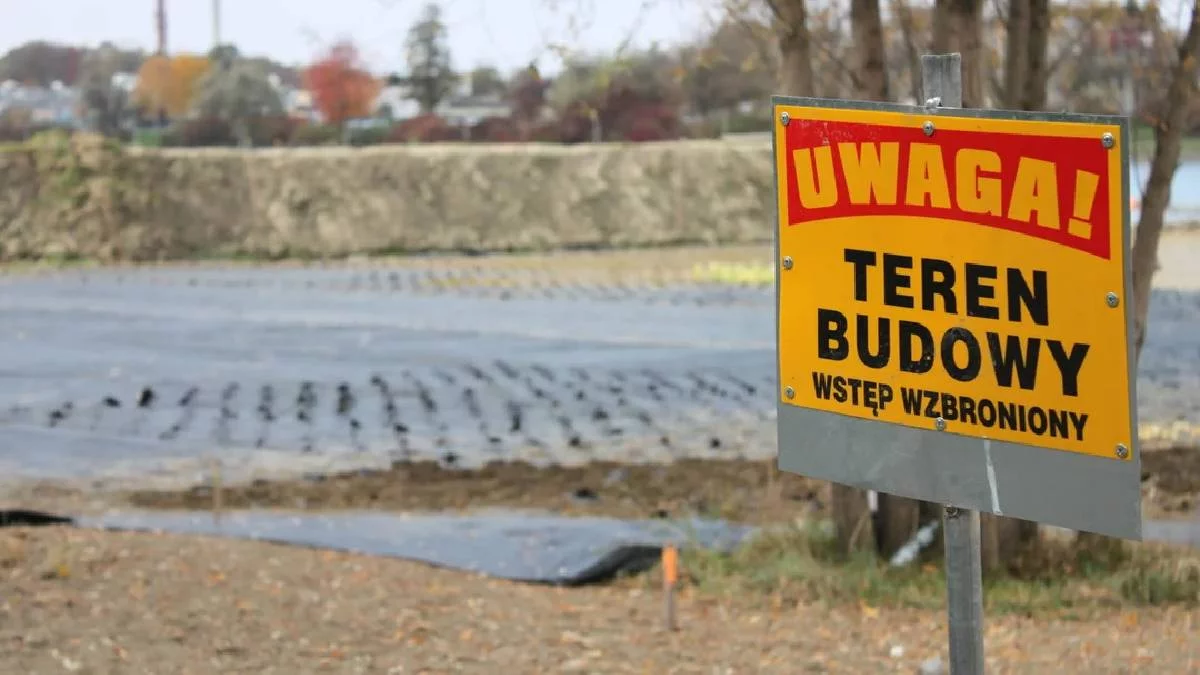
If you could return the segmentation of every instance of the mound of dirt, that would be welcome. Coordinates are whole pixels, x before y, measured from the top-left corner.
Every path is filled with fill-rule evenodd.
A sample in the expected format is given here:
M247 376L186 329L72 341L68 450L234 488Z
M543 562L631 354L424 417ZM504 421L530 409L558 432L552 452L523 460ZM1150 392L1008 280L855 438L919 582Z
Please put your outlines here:
M744 522L776 522L793 518L801 512L823 513L828 505L828 483L775 471L770 461L694 459L662 464L634 465L600 461L581 466L540 467L522 462L494 462L476 470L447 468L434 462L397 463L389 471L344 473L295 481L256 481L251 484L221 488L220 504L225 508L251 508L433 510L451 510L497 506L546 509L569 513L635 518L700 514ZM1144 509L1148 517L1184 517L1193 514L1200 503L1200 448L1180 446L1143 452ZM181 491L130 491L116 495L120 501L138 507L168 509L212 509L215 500L211 486L200 486Z
M664 517L693 513L746 521L776 520L796 515L800 510L821 509L826 502L821 484L796 475L776 473L768 462L741 460L682 460L667 464L633 465L600 461L582 466L540 467L521 462L494 462L476 470L446 468L433 462L398 463L384 472L354 472L297 481L260 481L221 489L220 503L224 508L373 509L404 510L452 510L492 506L548 509L569 513L637 518ZM202 486L182 491L133 491L119 494L120 501L142 508L207 509L214 507L213 488Z
M1200 449L1193 446L1173 446L1164 449L1144 451L1142 455L1143 484L1149 515L1192 514L1200 507Z
M71 256L135 260L221 255L328 257L374 251L447 251L550 250L658 245L673 243L764 242L771 238L769 214L773 184L769 144L700 141L648 144L639 146L449 145L297 149L129 149L64 138L0 153L0 255L9 259Z

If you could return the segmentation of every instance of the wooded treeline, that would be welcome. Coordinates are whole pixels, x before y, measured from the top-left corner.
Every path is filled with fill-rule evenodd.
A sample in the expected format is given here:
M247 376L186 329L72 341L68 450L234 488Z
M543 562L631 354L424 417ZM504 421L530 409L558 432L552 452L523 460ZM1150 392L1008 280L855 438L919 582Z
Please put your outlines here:
M1129 113L1155 130L1155 147L1132 253L1137 352L1144 342L1151 283L1157 264L1157 251L1172 178L1179 161L1182 135L1194 124L1197 56L1200 45L1200 0L1191 5L1191 16L1182 36L1165 25L1156 4L1051 3L1047 0L1013 0L987 5L981 0L939 0L921 6L902 0L851 0L846 16L828 8L814 13L812 0L751 0L729 6L730 14L760 22L765 14L779 46L780 93L883 101L901 99L919 100L920 53L962 53L963 107L995 107L1029 111L1070 110L1077 112ZM832 498L839 549L845 556L868 550L890 558L923 524L939 517L940 506L882 494L872 515L865 491L834 484ZM994 571L1014 564L1037 538L1039 528L1034 523L984 515L982 520L984 569ZM885 8L895 27L883 21ZM848 41L840 44L833 36L846 36Z

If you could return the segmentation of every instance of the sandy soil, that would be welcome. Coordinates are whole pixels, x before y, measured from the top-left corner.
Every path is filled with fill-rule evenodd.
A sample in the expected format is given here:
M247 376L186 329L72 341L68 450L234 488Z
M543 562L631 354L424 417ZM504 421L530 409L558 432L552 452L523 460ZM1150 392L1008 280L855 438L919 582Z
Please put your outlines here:
M693 514L751 523L777 522L794 518L798 513L825 514L829 501L829 484L774 470L772 461L730 460L681 460L666 464L622 464L602 461L579 466L538 467L520 462L494 462L481 469L448 469L431 462L403 463L385 471L353 471L304 480L256 480L248 484L223 485L217 502L210 484L179 490L136 490L99 492L51 483L34 483L13 488L0 504L70 514L94 512L115 506L158 509L267 508L320 510L341 509L374 509L404 511L435 511L488 507L540 508L571 515L601 515L625 518L670 517ZM1144 515L1150 518L1193 518L1200 499L1200 448L1170 447L1143 452Z
M942 613L782 604L767 597L722 598L683 589L679 603L679 632L661 630L661 598L642 583L572 589L513 584L397 561L265 544L132 533L106 533L60 528L0 531L0 664L11 673L567 673L914 673L927 659L946 658ZM1073 673L1195 673L1200 666L1199 612L1175 609L1120 612L1077 620L996 616L987 621L989 673L1055 673L1068 664Z
M1200 289L1200 265L1196 265L1200 257L1200 225L1187 228L1165 230L1159 249L1159 271L1155 278L1155 287L1185 290L1193 290Z

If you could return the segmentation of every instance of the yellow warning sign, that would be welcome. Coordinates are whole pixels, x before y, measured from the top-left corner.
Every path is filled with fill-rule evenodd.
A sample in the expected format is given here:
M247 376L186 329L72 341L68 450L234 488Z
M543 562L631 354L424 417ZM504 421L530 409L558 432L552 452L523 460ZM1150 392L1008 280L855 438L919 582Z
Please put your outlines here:
M910 113L778 105L774 111L779 231L779 373L783 403L884 422L1114 458L1117 446L1132 447L1130 357L1124 291L1125 270L1122 131L1117 125L936 116L934 120Z

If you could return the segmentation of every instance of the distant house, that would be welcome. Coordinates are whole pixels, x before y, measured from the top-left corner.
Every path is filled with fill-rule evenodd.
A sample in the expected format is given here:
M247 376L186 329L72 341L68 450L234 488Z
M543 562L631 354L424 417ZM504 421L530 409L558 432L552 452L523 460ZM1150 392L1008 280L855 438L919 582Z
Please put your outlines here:
M78 90L56 81L50 87L28 86L10 80L0 83L0 116L17 110L27 112L30 124L41 127L48 126L78 127L82 125L81 106L82 100Z
M395 85L390 85L382 88L377 96L374 106L374 114L378 117L386 117L394 120L405 119L417 116L420 112L418 103L410 98L407 87Z
M501 117L509 117L512 111L511 106L505 101L499 97L490 96L484 97L474 97L467 95L451 96L438 105L437 114L455 126L473 126L486 118Z
M315 106L311 92L305 89L289 86L276 74L268 75L268 80L279 96L282 107L286 115L292 118L309 122L320 122L320 115Z
M508 117L511 113L511 106L499 96L476 97L469 95L469 83L439 103L434 113L444 119L453 126L472 126L484 119L492 117ZM400 120L415 117L420 114L420 106L412 96L410 88L403 85L387 85L379 93L374 106L375 116Z
M113 88L123 91L127 94L132 94L136 88L138 81L138 77L136 73L126 72L118 72L113 75L110 83Z
M308 90L292 88L282 93L281 100L284 111L289 117L315 123L320 120L320 114L315 106L312 94Z

